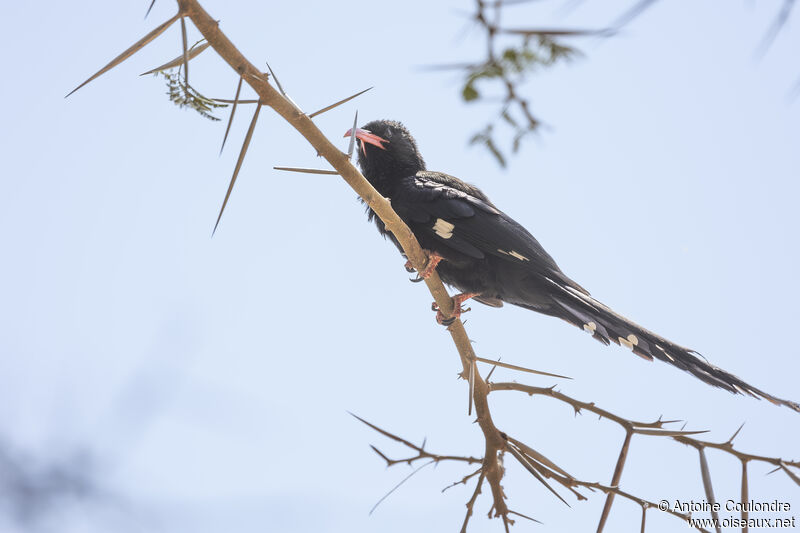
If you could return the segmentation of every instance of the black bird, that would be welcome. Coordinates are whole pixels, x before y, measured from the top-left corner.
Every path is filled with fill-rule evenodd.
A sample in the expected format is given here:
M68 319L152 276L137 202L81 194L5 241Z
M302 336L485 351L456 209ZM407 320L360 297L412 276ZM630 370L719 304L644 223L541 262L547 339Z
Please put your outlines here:
M615 343L626 347L647 360L659 359L688 372L709 384L729 391L763 398L800 412L800 405L770 395L722 369L710 364L695 351L676 344L636 324L590 296L589 292L564 274L553 259L527 230L495 206L480 189L445 173L428 171L414 139L400 121L378 120L356 129L354 133L359 142L358 162L364 176L390 203L429 254L429 264L420 275L427 278L435 268L444 282L463 293L454 297L457 316L461 311L461 303L470 298L494 307L501 307L505 302L564 320L586 331L603 344ZM399 244L372 210L368 208L369 218L375 222L381 234L389 236L402 252ZM442 323L444 318L439 312L438 320Z

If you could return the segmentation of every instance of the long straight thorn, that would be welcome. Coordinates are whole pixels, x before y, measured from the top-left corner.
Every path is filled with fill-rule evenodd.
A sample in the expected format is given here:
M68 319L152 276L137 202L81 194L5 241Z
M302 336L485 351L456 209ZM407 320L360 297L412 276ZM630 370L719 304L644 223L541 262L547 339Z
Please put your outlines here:
M279 90L284 97L288 97L287 96L278 79L274 72L271 68L268 62L266 62L266 64L269 70L271 75L274 79Z
M495 363L492 367L484 379L488 383L494 371L496 370L497 366ZM500 358L498 358L497 362L501 361L500 360Z
M253 116L241 149L232 177L212 233L212 237L213 237L219 224L220 220L230 196L245 156L254 131L261 107L261 105L258 105Z
M312 113L309 115L309 119L314 117L330 110L355 98L368 91L374 87L370 87L337 102Z
M743 428L745 424L745 422L743 422L740 426L728 440L727 443L732 443L732 442Z
M500 29L499 33L514 35L529 36L553 36L557 37L584 36L592 36L600 34L604 34L611 30L577 30L557 29L535 28L530 29L516 28L507 28L505 29Z
M475 370L476 362L470 358L469 363L469 388L468 411L468 416L471 416L472 412L473 402L474 387L475 381Z
M238 83L234 101L233 102L231 113L229 119L224 136L220 150L220 155L221 155L225 145L232 123L239 100L240 92L242 87L243 79L241 75Z
M156 38L172 25L177 19L181 17L181 13L178 13L170 19L157 27L112 60L106 65L78 86L65 96L66 98L90 82L118 65L137 52Z
M560 500L568 507L571 507L562 496L551 487L537 471L535 466L518 450L513 446L508 446L507 449L525 469L529 471L533 476L556 496Z
M188 65L189 60L188 55L187 32L186 28L185 17L182 16L180 20L181 24L182 41L183 57L184 79L184 83L187 87L189 86Z
M354 150L355 144L358 115L358 111L356 109L353 125L351 132L352 132L350 141L348 149L348 159L351 159Z
M780 467L796 484L800 485L800 479L797 475L787 468L787 466L782 462L780 462Z
M542 454L538 452L522 442L517 440L510 436L509 435L508 440L523 452L538 462L566 477L574 479L569 473L559 467Z
M528 520L539 524L543 524L544 523L540 521L524 514L512 510L508 510L508 513L516 515Z
M238 102L236 100L216 98L210 98L215 102L227 104L232 104ZM237 104L256 104L261 101L257 99L240 99Z
M180 55L172 60L139 75L143 76L171 69L180 65L184 60L184 56ZM188 53L188 60L191 60L200 54L210 46L210 42L205 42L197 46L191 48Z
M315 174L336 175L340 174L335 170L315 169L306 168L288 167L272 167L276 170L302 173Z
M270 75L274 78L279 90L284 98L289 101L293 106L299 110L299 107L292 99L284 90L281 85L277 77L267 62L267 66L270 72Z
M494 366L499 366L510 369L515 370L541 375L565 379L574 379L570 377L557 374L540 371L507 363L500 362L499 359L496 361L475 356L477 357L474 358L478 361L493 365Z
M156 0L152 0L147 10L144 18L146 19L151 11L154 5Z

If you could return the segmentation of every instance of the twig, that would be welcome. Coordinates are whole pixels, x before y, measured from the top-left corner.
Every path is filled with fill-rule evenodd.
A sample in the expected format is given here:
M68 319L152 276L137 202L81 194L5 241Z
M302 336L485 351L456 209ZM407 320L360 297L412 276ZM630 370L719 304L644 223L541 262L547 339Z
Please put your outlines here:
M627 429L624 441L616 464L611 483L611 486L619 486L622 473L630 445L631 440L633 433L633 429ZM608 492L597 530L598 533L602 532L612 507L615 494L612 492Z

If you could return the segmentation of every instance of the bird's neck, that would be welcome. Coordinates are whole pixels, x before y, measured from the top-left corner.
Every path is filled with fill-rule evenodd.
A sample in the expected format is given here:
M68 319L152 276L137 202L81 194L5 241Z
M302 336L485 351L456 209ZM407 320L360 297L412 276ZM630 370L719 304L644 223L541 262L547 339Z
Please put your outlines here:
M390 165L382 165L370 164L370 161L362 161L360 165L364 176L383 197L392 197L397 186L406 178L414 175L418 172L425 169L424 164L414 163L398 163Z

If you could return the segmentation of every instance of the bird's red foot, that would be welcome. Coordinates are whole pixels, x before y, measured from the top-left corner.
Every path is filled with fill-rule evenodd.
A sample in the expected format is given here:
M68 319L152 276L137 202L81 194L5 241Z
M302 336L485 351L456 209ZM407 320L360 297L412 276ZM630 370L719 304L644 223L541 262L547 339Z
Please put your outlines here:
M444 258L435 252L428 252L428 261L424 269L418 275L423 279L428 279L433 273L436 269L437 266Z
M417 278L411 280L416 282L428 279L436 269L437 266L444 258L435 252L427 251L428 257L428 261L423 270L419 272ZM405 267L408 272L414 272L415 270L410 261L406 261Z
M461 293L452 297L453 305L453 312L449 317L445 317L435 302L432 305L432 310L437 311L436 322L446 326L449 326L464 313L470 311L472 308L462 309L462 302L479 295L479 293Z

